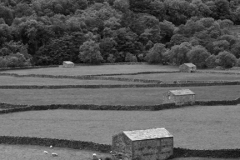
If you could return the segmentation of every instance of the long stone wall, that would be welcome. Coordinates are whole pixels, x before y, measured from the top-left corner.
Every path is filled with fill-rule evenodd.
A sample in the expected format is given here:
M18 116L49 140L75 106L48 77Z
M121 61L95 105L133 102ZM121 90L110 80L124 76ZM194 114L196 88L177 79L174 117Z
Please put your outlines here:
M190 106L180 106L176 105L173 103L162 104L154 105L146 105L148 106L140 105L103 105L83 104L76 105L74 104L62 104L42 105L20 105L22 104L16 105L8 104L4 103L0 103L0 114L4 114L17 112L30 111L35 110L64 109L70 109L89 110L136 110L147 111L145 110L152 111L156 111L168 109L172 109L186 107L192 107ZM213 101L196 101L194 105L199 107L209 105L207 106L222 105L235 105L240 104L240 98L233 100Z

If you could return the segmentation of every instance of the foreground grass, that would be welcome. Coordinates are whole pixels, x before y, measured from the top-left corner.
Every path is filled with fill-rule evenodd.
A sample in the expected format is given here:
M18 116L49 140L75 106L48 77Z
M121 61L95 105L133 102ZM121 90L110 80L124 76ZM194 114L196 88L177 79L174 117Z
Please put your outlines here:
M158 80L167 82L171 82L179 80L184 81L229 81L240 80L240 75L228 74L221 74L201 73L161 73L159 74L145 74L133 75L129 75L113 76L116 77L126 78L139 79Z
M240 127L240 105L235 106L199 106L168 110L151 112L153 111L96 111L74 110L59 110L37 111L33 111L1 115L0 118L0 135L17 136L43 137L50 138L69 139L87 141L92 141L97 143L110 144L113 135L125 130L131 130L164 127L174 135L174 146L178 147L194 149L217 149L240 148L240 141L239 137Z
M92 154L95 153L101 157L103 158L108 157L110 157L110 155L97 152L90 151L78 150L59 148L55 148L51 149L48 147L30 146L4 145L0 145L0 159L3 160L48 160L52 159L57 160L92 160ZM51 154L53 152L58 154L58 156L56 157L52 157ZM44 151L48 151L48 154L45 154Z
M86 66L77 66L73 68L57 68L59 67L51 68L44 68L34 69L16 70L2 71L2 73L16 73L21 75L34 74L54 75L73 75L71 76L78 75L87 75L106 74L125 73L147 72L151 72L168 71L178 71L178 67L174 66L153 65L152 65L143 64L139 65L106 65Z
M169 90L176 89L183 89L180 87L176 87L172 88L123 88L101 89L45 89L0 89L0 103L25 104L39 105L50 104L89 104L112 105L151 105L158 104L162 103L163 94ZM218 86L196 87L187 87L196 93L196 100L206 101L213 100L232 100L240 97L240 87L238 84L233 86Z
M49 149L48 147L30 146L7 145L0 145L0 159L5 160L47 160L51 159L58 160L92 160L92 154L96 152L77 150L70 149L58 148ZM188 158L175 158L171 160L226 160L226 159L216 158L197 158L192 157ZM97 153L98 156L104 159L106 157L110 157L110 155L97 152ZM51 157L50 153L55 152L58 153L58 157ZM44 154L43 151L48 151L49 153L50 154ZM228 160L237 160L235 159L227 159Z
M126 82L120 81L102 80L86 80L68 79L58 79L50 78L46 78L22 77L4 76L0 76L0 83L1 87L3 85L106 85L125 84L140 84L142 83L134 82Z

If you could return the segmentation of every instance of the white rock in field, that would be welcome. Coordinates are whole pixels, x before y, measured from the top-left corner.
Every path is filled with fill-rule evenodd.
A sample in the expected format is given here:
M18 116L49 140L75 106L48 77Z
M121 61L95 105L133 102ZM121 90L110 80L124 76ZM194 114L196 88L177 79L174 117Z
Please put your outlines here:
M45 154L48 154L48 151L44 151Z
M55 157L59 155L56 153L52 153L52 157L53 156Z
M96 153L93 153L92 157L93 159L91 160L98 160L97 155Z

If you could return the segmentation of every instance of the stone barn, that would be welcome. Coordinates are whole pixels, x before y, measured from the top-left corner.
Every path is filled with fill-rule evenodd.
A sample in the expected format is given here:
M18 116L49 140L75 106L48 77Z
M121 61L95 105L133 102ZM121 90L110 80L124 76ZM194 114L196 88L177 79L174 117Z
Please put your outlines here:
M165 103L175 103L177 105L193 105L195 102L195 93L188 89L182 89L180 90L172 90L168 91L168 93L164 95L164 99Z
M113 136L112 143L112 156L113 160L121 160L119 159L126 160L164 160L168 158L172 155L173 155L173 136L164 128L157 128L153 129L142 130L128 131L123 131L123 132Z
M195 72L197 68L196 65L195 65L191 63L185 63L179 66L180 73L181 72L187 72L192 73L190 72Z
M70 61L63 61L63 67L66 68L73 68L74 67L74 63Z

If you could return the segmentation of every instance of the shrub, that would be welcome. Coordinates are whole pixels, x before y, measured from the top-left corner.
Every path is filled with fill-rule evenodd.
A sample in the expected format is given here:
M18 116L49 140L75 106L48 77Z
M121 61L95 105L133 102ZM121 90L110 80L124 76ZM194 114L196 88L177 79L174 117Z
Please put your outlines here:
M198 69L199 68L205 68L206 66L206 60L210 55L210 53L203 47L198 45L198 46L193 47L187 54L189 61L196 65Z
M232 45L231 50L231 52L237 57L235 58L240 58L240 42L236 42L236 43Z
M209 68L213 68L217 66L216 61L216 56L214 55L209 56L206 60L206 66Z
M9 56L8 58L7 56L7 67L18 67L19 65L19 61L17 57L13 56Z
M80 49L79 57L82 62L87 63L97 64L102 63L100 62L104 59L103 58L100 52L99 44L92 40L89 40L85 42L80 46L79 51Z
M240 57L237 61L237 62L236 66L240 67Z
M164 51L165 53L166 51L165 45L160 43L156 43L148 52L145 58L148 63L162 63Z
M220 52L216 57L216 60L218 65L223 67L226 68L230 68L236 65L237 61L236 57L231 53L226 51L222 51L224 52Z
M108 58L107 59L107 60L109 63L113 63L117 60L116 59L113 54L109 54Z
M137 56L139 61L142 62L144 61L144 54L138 54Z
M126 55L125 60L125 62L137 62L137 60L136 56L128 52Z
M9 48L4 47L0 49L0 56L6 56L10 54L11 54L11 50L7 49Z
M7 67L7 61L4 57L0 57L0 68L4 68Z

